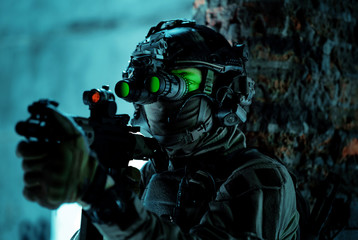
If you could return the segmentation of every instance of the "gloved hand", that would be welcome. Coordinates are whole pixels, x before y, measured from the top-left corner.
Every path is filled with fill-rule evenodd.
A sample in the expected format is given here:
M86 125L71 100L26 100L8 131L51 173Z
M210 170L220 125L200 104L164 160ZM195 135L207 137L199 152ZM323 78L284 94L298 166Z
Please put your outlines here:
M46 108L46 112L48 119L56 130L55 132L60 132L64 140L57 142L36 141L34 140L22 141L18 144L16 152L19 157L23 158L22 166L24 171L24 179L25 185L23 193L28 200L36 202L45 207L51 209L56 209L63 203L69 203L79 201L84 193L85 189L90 183L96 170L98 164L96 158L90 155L90 150L84 135L82 131L72 119L61 113L56 108Z

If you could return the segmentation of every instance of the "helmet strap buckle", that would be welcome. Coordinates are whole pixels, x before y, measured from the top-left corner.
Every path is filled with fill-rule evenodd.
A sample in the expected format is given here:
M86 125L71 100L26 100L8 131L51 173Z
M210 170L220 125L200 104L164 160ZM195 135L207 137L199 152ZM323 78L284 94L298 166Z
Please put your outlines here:
M206 77L205 85L204 88L203 93L210 95L212 92L213 85L214 79L214 73L213 71L209 69L207 72Z

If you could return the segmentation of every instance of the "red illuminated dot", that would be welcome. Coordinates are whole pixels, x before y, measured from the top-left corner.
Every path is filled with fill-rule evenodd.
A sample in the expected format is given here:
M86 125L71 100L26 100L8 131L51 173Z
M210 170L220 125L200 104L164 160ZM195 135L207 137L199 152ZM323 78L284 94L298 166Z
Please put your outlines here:
M99 102L100 98L100 93L99 92L95 92L92 96L92 102L95 103Z

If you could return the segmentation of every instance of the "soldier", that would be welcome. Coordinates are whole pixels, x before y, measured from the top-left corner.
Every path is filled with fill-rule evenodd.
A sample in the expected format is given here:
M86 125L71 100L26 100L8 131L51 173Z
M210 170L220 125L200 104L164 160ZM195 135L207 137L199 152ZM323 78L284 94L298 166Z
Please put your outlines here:
M140 42L133 53L128 67L116 87L117 96L134 104L135 108L132 124L141 126L142 131L155 139L157 144L148 146L140 142L136 142L135 151L140 154L146 146L164 153L151 158L142 168L139 177L133 169L105 169L96 155L90 150L82 132L72 119L54 109L47 110L51 120L56 122L66 137L64 141L54 144L25 141L20 142L17 149L18 155L23 158L23 167L25 171L25 185L24 194L29 200L37 202L47 208L54 209L66 202L79 202L91 221L106 239L299 239L299 214L296 208L295 188L290 175L282 163L246 146L245 137L239 126L246 121L246 110L254 94L254 82L246 76L245 63L247 59L242 45L231 46L223 36L211 29L189 20L162 21L150 30L144 41ZM117 151L126 151L119 146Z

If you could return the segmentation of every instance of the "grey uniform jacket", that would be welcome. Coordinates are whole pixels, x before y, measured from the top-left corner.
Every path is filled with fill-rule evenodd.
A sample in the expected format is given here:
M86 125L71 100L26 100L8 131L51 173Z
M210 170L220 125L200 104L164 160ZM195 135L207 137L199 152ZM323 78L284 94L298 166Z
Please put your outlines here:
M119 201L115 205L121 210L107 211L110 216L96 223L96 227L106 239L232 239L296 239L299 219L299 215L296 209L296 201L294 184L289 173L283 164L253 149L242 149L228 155L213 152L186 159L173 159L167 169L157 169L152 162L148 162L142 169L141 192L139 196L132 194L124 196L118 194Z

